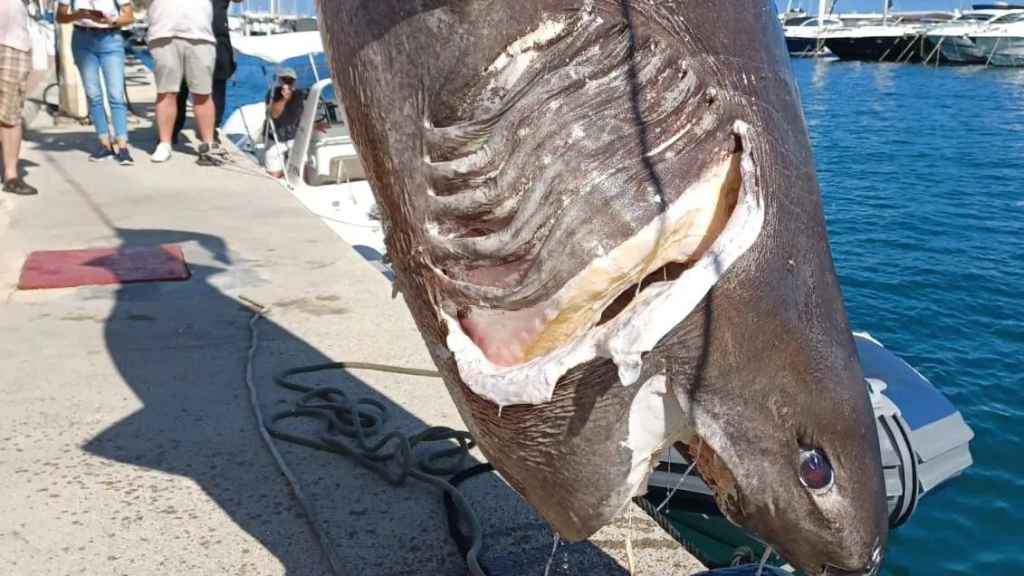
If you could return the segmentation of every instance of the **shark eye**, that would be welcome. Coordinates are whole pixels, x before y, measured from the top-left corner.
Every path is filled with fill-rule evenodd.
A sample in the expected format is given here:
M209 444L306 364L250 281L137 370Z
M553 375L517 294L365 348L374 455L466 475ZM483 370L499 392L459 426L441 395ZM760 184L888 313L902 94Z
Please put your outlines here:
M831 487L834 481L834 472L832 466L825 457L817 449L802 449L800 455L799 472L800 480L804 486L813 491L824 491Z

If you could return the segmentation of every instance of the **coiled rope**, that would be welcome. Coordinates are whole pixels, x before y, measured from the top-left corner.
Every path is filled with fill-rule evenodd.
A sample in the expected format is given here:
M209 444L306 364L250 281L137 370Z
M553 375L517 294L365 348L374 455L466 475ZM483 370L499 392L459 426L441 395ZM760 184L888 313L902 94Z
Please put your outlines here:
M482 530L479 518L457 487L471 478L494 471L492 464L481 463L466 468L475 442L468 432L445 427L430 427L409 437L395 430L383 432L391 414L386 404L374 398L353 396L334 386L313 387L294 381L299 376L337 370L366 370L421 377L440 378L436 371L362 362L330 362L287 369L278 375L275 381L279 386L303 394L293 407L273 414L265 420L260 406L253 375L255 359L259 344L258 322L270 313L270 308L244 296L239 296L242 303L253 312L249 322L250 338L245 369L245 381L261 437L292 489L335 575L343 576L342 564L324 531L313 506L302 489L300 483L274 443L273 438L350 458L361 466L376 473L393 486L403 486L410 477L442 490L449 533L463 555L472 576L490 576L481 564L480 555L483 545ZM721 567L684 538L652 502L641 496L632 500L686 550L706 566L713 569ZM325 425L314 438L293 434L278 427L283 420L312 417ZM417 459L412 452L418 445L442 441L447 445ZM750 550L734 555L732 566L751 558Z
M243 296L239 297L253 313L249 323L251 337L247 357L245 376L252 406L262 438L291 487L308 518L311 527L335 574L342 576L342 565L316 516L316 512L271 437L308 447L345 456L379 475L393 486L403 486L410 477L438 488L444 492L453 536L464 550L469 571L474 576L487 576L478 559L482 546L481 526L478 518L468 502L452 483L439 477L453 475L463 469L475 444L469 433L445 427L430 427L415 435L407 436L395 430L380 434L389 419L389 410L385 404L373 398L351 397L343 390L332 387L312 387L297 383L292 377L334 370L368 370L424 377L439 377L438 372L361 362L332 362L290 369L277 376L276 383L284 388L304 394L294 407L275 414L265 421L260 408L253 375L253 366L259 343L258 321L270 312L269 308ZM285 432L277 424L283 420L308 417L320 420L325 425L316 439ZM459 445L441 448L420 459L413 457L413 449L420 444L453 441ZM462 532L451 510L456 510L469 525L468 535ZM460 481L484 471L479 465L464 471ZM369 438L380 435L372 443Z

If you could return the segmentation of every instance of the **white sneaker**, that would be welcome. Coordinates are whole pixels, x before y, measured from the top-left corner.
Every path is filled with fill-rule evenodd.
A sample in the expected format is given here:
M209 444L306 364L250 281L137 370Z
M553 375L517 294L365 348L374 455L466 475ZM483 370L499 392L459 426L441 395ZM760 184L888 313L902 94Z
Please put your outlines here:
M170 143L159 143L151 156L151 161L158 163L166 162L171 158L172 150Z

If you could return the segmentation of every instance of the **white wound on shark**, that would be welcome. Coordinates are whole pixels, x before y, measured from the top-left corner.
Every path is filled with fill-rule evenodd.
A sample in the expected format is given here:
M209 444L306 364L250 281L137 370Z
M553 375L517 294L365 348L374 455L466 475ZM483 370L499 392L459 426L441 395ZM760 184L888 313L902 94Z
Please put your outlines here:
M675 395L669 387L667 378L663 373L647 379L641 386L630 407L628 426L628 438L622 445L632 451L631 469L627 481L632 496L640 496L646 493L646 483L660 453L682 435L686 420L684 412Z
M488 85L488 91L505 91L512 87L529 67L540 51L545 45L559 37L566 30L566 23L553 20L548 20L543 22L536 28L515 41L504 50L484 72L492 77ZM501 104L495 101L494 105Z
M557 381L573 368L597 358L610 358L617 364L622 385L635 384L642 370L642 354L651 351L660 340L690 315L720 278L758 239L764 223L764 203L755 181L755 169L748 144L710 169L652 222L616 248L594 258L588 266L562 288L546 305L503 315L513 317L518 341L500 342L510 347L509 353L522 352L522 361L496 363L481 349L456 317L440 312L448 328L447 345L455 357L462 381L475 393L501 406L545 403L551 399ZM710 245L700 254L719 211L722 192L732 179L738 179L737 203ZM677 278L654 282L638 291L637 286L648 273L674 263L688 263ZM630 291L637 292L623 309L609 319L601 318L607 307L619 296ZM746 141L747 124L737 121L733 132ZM504 354L489 347L492 356ZM698 252L697 261L687 262Z

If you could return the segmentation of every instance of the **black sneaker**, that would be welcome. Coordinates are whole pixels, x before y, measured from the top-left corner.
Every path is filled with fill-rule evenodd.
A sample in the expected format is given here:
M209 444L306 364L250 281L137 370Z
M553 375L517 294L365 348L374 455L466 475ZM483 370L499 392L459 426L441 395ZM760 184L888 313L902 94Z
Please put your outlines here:
M34 195L38 193L37 189L27 184L22 178L18 177L19 178L12 178L4 182L3 187L3 191L8 193L27 196L28 195Z
M109 146L101 145L95 152L89 156L89 160L93 162L101 162L111 158L115 158L115 153Z
M119 164L127 166L133 165L134 161L127 148L119 148L116 154L116 159Z
M212 143L203 143L199 147L199 159L195 162L201 166L219 166L227 155L227 151L221 148L216 141Z
M217 148L216 145L210 146L212 145L204 143L199 146L197 164L201 166L217 166L221 163L214 157L214 149Z

